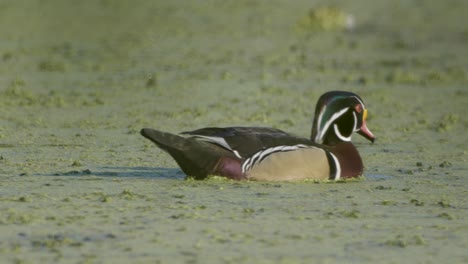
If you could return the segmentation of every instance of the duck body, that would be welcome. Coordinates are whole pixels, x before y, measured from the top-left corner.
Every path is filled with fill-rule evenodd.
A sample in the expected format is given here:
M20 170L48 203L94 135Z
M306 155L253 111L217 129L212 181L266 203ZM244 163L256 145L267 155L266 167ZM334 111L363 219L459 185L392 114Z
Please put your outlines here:
M203 179L210 175L222 176L235 180L282 181L295 181L307 179L322 180L333 180L361 176L363 171L363 163L357 150L350 140L351 133L365 130L366 136L372 140L373 136L365 125L365 116L352 114L355 110L354 101L352 106L341 106L341 114L333 116L334 120L322 123L326 126L316 124L319 119L327 118L324 112L315 115L311 139L296 136L278 129L263 127L211 127L174 134L147 128L141 129L141 134L153 142L159 147L171 155L186 174L197 179ZM324 99L328 98L325 93L317 104L317 110ZM358 109L362 113L365 109L363 104ZM348 95L347 92L338 92L339 95ZM327 94L334 95L334 91ZM356 102L361 105L362 100Z

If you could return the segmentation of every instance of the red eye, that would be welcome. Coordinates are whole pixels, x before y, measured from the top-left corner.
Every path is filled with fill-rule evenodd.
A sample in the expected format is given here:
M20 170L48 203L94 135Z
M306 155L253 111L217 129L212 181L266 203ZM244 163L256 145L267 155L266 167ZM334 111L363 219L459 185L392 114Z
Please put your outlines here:
M357 113L361 113L363 109L362 110L362 106L363 105L359 104L355 106L355 109Z

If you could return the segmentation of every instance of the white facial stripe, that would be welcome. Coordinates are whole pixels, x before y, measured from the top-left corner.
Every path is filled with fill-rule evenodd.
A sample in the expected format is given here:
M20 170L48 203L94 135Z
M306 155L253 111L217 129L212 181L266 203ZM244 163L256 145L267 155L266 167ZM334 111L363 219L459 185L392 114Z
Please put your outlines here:
M363 101L358 98L359 97L354 96L353 97L357 99L362 106L364 111L364 109L366 109L364 104Z
M325 113L326 109L326 104L322 109L318 117L317 124L317 134L315 140L315 142L322 143L321 140L320 133L321 135L320 131L321 131L320 127L323 115Z
M318 131L317 135L316 142L321 143L323 142L323 137L325 133L328 129L331 124L332 123L338 118L342 115L347 111L348 111L349 107L347 107L333 114L331 118L326 122L323 128L320 128L320 122L319 124ZM321 120L321 115L320 118Z
M334 127L334 131L336 135L340 140L345 141L349 141L347 142L351 141L351 136L347 137L343 136L340 132L338 127L337 124L334 124L333 127Z
M353 113L354 120L353 129L352 131L357 131L357 117L355 111L351 112Z

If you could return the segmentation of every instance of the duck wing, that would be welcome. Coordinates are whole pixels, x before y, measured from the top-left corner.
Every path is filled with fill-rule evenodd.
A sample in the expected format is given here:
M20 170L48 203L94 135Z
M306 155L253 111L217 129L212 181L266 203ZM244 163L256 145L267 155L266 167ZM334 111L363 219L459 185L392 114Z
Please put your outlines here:
M209 127L191 131L182 132L181 135L187 135L193 138L221 146L234 152L237 157L242 158L246 158L251 156L259 151L270 148L280 146L289 146L301 144L310 145L315 145L312 141L306 138L300 137L290 134L278 129L265 127L226 127L222 128L218 127Z

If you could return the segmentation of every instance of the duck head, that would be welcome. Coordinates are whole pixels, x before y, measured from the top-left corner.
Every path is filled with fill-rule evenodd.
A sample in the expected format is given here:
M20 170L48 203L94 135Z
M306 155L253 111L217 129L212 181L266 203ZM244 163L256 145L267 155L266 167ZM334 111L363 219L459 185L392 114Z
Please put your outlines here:
M334 145L341 142L350 142L353 132L356 132L372 142L375 142L375 137L371 131L367 128L366 121L368 112L362 100L358 95L351 92L341 91L331 91L322 95L317 102L311 136L311 140L317 143L327 145Z

